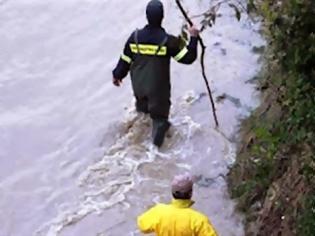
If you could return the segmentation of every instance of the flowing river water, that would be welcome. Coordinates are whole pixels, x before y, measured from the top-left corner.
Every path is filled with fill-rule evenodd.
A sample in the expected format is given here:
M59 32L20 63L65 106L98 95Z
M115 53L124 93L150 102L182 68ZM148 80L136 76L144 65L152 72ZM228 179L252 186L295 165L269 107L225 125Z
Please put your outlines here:
M151 123L149 117L135 113L129 76L121 88L113 87L111 71L116 64L126 39L134 29L145 24L145 8L147 0L130 1L124 0L9 0L0 2L0 205L0 236L106 236L139 235L136 225L136 216L157 202L166 202L171 200L169 182L175 174L188 171L200 177L194 192L195 208L207 214L221 236L243 236L242 216L235 212L235 203L229 198L224 177L235 158L235 148L240 120L248 115L260 103L254 85L249 82L260 70L259 57L251 49L264 43L258 32L260 25L244 18L239 22L235 19L233 10L224 6L215 26L202 33L206 46L206 68L215 97L225 94L226 98L216 103L220 127L219 131L215 129L210 107L201 73L199 61L188 67L172 61L172 109L171 118L172 126L164 146L159 150L152 145L150 139ZM164 0L165 12L164 28L178 36L183 20L174 1ZM185 0L184 4L190 15L197 14L208 8L209 0L191 1Z

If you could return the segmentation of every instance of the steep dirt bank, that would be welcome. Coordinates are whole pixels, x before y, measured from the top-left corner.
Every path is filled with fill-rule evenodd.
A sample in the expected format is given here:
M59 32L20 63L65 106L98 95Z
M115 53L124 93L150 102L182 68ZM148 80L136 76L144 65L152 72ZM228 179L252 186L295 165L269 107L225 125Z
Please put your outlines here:
M293 235L297 235L297 220L300 214L303 209L304 197L311 192L311 187L306 177L302 172L304 165L302 159L307 159L311 152L307 146L301 149L293 150L289 147L285 145L272 155L269 149L263 139L268 138L272 139L272 128L269 134L265 132L261 127L266 125L272 127L274 123L279 122L283 114L281 107L276 101L277 97L277 92L271 87L263 92L263 100L262 104L248 120L244 121L242 129L242 141L239 146L239 151L237 160L229 175L228 180L231 193L234 198L238 198L238 208L246 213L246 235L283 235L288 236Z
M237 160L228 177L230 190L233 197L238 199L238 208L246 214L246 235L281 235L285 236L296 235L308 236L315 235L315 201L314 188L315 160L314 156L315 98L314 94L315 64L315 20L310 16L315 14L315 3L310 1L279 1L275 3L266 0L257 4L257 12L265 18L265 34L268 41L268 50L265 54L265 69L260 78L259 88L262 92L262 104L248 120L244 121L241 131L242 140L239 145L239 151Z

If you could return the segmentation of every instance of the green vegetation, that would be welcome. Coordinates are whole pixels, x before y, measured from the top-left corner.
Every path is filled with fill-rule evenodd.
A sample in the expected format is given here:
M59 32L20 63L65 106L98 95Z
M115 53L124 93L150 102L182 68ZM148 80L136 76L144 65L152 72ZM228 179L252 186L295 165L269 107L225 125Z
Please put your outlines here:
M265 31L268 42L268 52L266 52L266 69L262 76L261 87L265 89L263 103L251 118L245 122L244 132L244 142L241 148L238 160L229 177L233 196L239 199L239 207L246 212L248 217L247 233L253 233L249 227L253 222L258 230L255 235L297 235L308 236L315 235L315 118L315 0L262 0L254 4L251 0L248 5L264 18Z
M315 195L311 195L305 202L305 208L308 209L304 211L301 215L299 219L299 231L301 235L315 235Z

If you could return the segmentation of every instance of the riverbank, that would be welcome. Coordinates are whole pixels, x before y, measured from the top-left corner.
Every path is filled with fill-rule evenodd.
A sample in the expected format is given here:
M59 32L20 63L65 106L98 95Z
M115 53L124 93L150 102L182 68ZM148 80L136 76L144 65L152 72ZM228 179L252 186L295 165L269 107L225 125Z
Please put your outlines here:
M261 1L256 6L257 11L264 19L264 33L268 43L268 48L264 55L265 61L265 67L259 78L258 89L262 91L262 105L243 124L241 131L242 140L239 144L239 150L237 160L230 172L228 179L230 191L233 197L238 199L238 209L246 213L245 235L301 235L306 236L315 234L315 177L314 135L315 119L315 86L314 82L315 76L314 64L315 60L315 40L314 36L315 20L311 16L315 14L315 4L307 0L298 2L294 1L286 2L281 0L274 4L270 1Z

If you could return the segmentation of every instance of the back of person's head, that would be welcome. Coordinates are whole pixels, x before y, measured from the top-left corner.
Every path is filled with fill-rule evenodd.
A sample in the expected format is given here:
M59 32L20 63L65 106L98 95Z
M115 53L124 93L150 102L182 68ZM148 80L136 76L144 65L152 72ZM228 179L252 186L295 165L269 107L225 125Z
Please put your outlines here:
M157 27L161 26L164 15L164 11L162 2L158 0L151 0L148 4L146 10L146 14L149 25L156 27Z
M183 175L179 175L175 176L172 182L172 194L175 199L178 199L187 200L191 199L193 191L193 187L194 179L190 174L187 173Z

